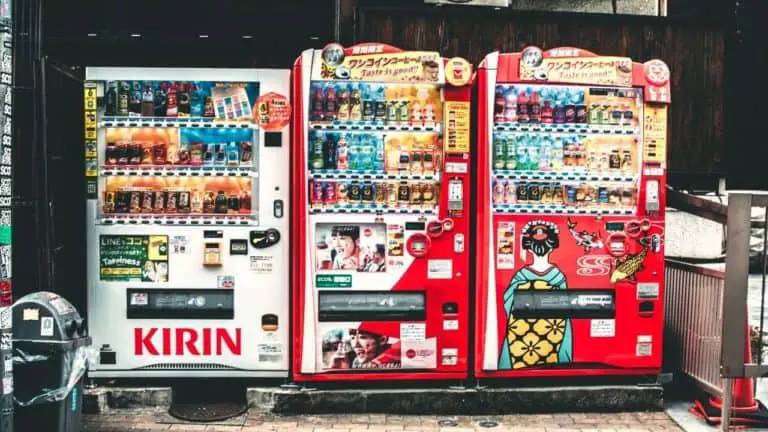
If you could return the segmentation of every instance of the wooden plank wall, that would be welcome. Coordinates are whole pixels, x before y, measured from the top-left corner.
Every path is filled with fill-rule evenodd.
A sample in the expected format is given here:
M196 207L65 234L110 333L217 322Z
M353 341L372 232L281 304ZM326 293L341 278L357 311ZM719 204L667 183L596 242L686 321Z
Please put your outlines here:
M357 41L374 41L388 43L402 48L439 50L446 56L462 56L477 65L487 53L494 51L517 51L531 43L546 49L559 46L576 46L599 54L627 56L641 62L655 57L664 60L671 68L673 104L670 109L671 125L668 153L670 171L689 174L702 174L725 171L723 120L724 90L724 38L721 30L713 27L690 25L640 17L519 13L497 13L458 9L404 10L373 8L360 8L355 21Z

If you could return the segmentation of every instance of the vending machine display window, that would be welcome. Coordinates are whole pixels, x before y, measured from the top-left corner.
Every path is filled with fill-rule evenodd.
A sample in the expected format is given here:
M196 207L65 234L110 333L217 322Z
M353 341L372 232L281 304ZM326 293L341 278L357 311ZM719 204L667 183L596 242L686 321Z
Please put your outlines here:
M294 214L295 325L301 330L294 346L294 377L297 381L402 379L414 376L425 379L460 379L466 375L467 315L452 315L449 330L444 330L442 304L468 304L468 255L461 246L469 228L465 210L469 200L470 150L469 142L471 66L463 59L444 59L436 52L411 52L380 44L362 44L347 48L331 43L322 50L306 50L294 68ZM369 357L362 353L370 348Z
M288 226L290 167L288 142L290 71L283 70L87 68L86 90L96 95L95 103L86 103L86 163L88 223L89 322L93 323L90 333L103 358L89 372L92 377L213 376L287 376L288 326L253 326L248 317L261 316L288 319L288 243Z
M650 375L660 373L663 323L664 231L663 187L666 164L666 117L669 101L669 70L657 59L641 65L623 57L603 57L577 48L557 48L546 51L530 46L521 53L492 53L481 63L478 75L480 115L478 125L478 230L476 326L476 368L479 378L605 375Z

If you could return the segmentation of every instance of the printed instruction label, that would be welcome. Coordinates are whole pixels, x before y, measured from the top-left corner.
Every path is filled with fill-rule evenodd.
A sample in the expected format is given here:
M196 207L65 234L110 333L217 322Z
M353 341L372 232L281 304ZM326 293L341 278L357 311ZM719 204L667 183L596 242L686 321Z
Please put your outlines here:
M4 377L2 381L3 383L3 393L4 395L8 395L13 393L13 378L14 377L10 376L8 377Z
M41 326L40 335L45 337L49 337L53 336L54 332L54 321L53 317L42 317L41 322Z
M424 341L426 338L426 324L420 323L400 323L400 336L401 340L406 341Z
M433 260L428 260L428 279L451 279L453 275L452 274L452 260L448 259L437 259Z
M615 337L615 319L592 319L590 325L590 337Z
M268 274L272 273L273 269L273 256L249 256L250 264L250 270L260 274Z
M459 321L457 320L444 320L443 323L443 330L446 331L455 331L459 329Z
M446 162L445 167L446 173L452 173L463 174L468 172L468 164L461 162Z
M659 283L649 283L637 283L637 299L657 299L659 296Z
M430 338L430 339L418 341L410 340L401 340L401 353L402 351L401 362L402 368L407 369L434 369L437 365L436 338Z

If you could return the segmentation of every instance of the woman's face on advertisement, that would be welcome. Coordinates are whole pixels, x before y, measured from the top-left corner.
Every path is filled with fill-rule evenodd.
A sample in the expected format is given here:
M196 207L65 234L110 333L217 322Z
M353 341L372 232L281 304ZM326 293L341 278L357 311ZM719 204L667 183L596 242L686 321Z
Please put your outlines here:
M351 237L347 236L338 236L334 238L334 246L337 252L344 257L349 257L353 255L356 247L355 242Z
M362 362L366 362L372 360L377 355L379 347L381 343L381 338L371 334L361 332L352 337L352 344L356 357Z

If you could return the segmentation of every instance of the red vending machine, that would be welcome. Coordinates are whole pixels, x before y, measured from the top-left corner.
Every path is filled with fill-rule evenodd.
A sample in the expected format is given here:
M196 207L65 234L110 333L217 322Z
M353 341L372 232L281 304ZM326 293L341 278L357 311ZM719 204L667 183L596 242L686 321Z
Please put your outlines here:
M669 69L660 59L641 64L624 57L604 57L578 48L541 49L529 46L520 53L488 54L479 68L478 197L476 337L478 348L475 367L479 378L606 375L657 375L661 372L664 287L664 231L667 112L670 101Z
M435 379L461 380L467 377L469 318L468 204L470 197L470 102L472 67L464 58L443 59L437 52L405 51L385 44L369 43L346 47L333 43L320 50L306 50L296 62L293 77L294 118L293 191L295 234L293 238L294 314L293 376L296 381Z

